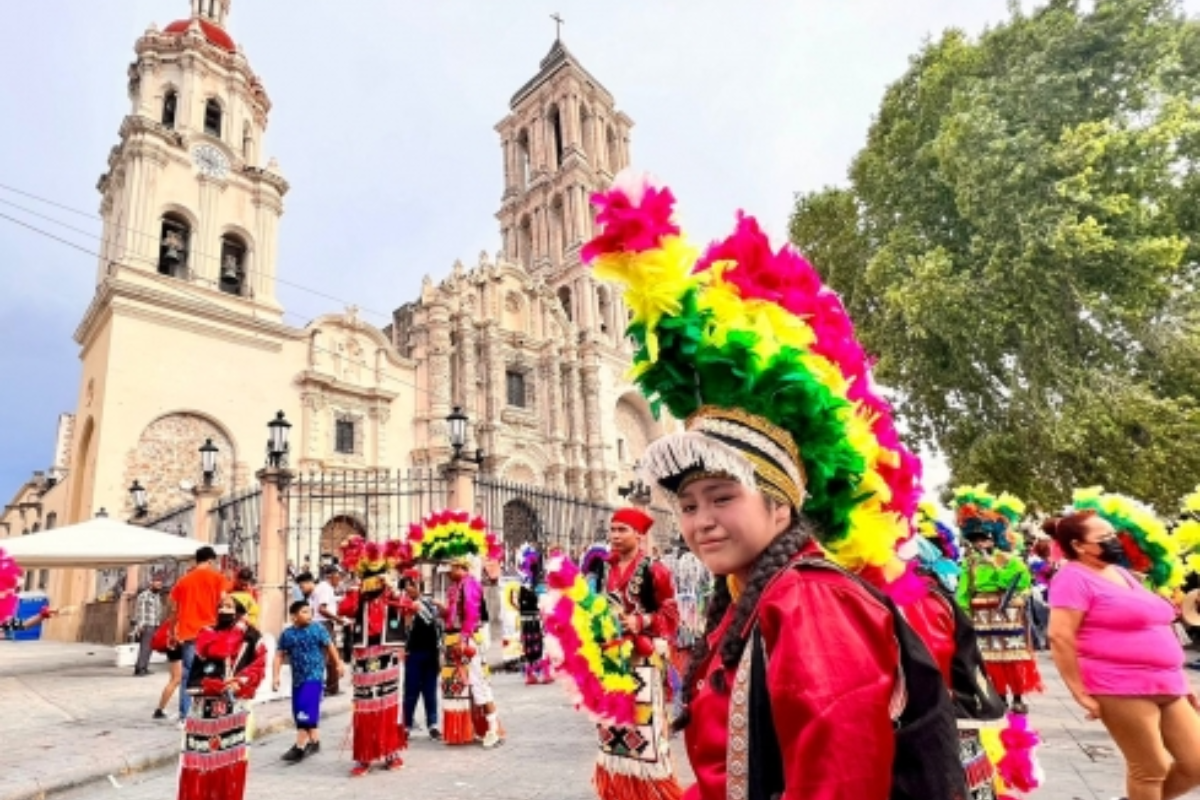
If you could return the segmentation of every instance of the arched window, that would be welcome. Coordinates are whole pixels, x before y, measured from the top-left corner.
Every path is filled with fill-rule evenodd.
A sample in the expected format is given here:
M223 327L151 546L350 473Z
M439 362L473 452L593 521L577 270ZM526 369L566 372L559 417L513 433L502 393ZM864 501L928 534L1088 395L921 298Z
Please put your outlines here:
M614 174L619 171L620 167L619 160L619 149L616 135L611 125L607 130L607 164L610 173Z
M204 127L205 133L215 137L220 138L222 134L222 120L223 112L220 103L214 98L210 98L205 104Z
M561 116L557 106L552 106L548 114L548 132L550 136L554 157L554 163L553 165L556 170L562 167L563 153L563 138L562 131Z
M561 305L568 319L573 321L572 302L571 290L568 287L564 286L559 288L557 294Z
M57 512L51 512L47 515L46 522L46 531L51 530L55 528L57 523Z
M223 292L240 296L244 294L246 283L246 258L247 248L243 240L234 235L230 234L221 238L221 262L218 287Z
M530 179L530 147L528 131L523 129L518 136L517 143L518 174L519 186L522 190L527 187Z
M187 277L189 248L191 229L186 220L178 214L168 213L162 219L158 270L160 274L182 278Z
M171 129L175 128L178 100L178 94L173 90L169 90L164 97L161 124L165 127Z

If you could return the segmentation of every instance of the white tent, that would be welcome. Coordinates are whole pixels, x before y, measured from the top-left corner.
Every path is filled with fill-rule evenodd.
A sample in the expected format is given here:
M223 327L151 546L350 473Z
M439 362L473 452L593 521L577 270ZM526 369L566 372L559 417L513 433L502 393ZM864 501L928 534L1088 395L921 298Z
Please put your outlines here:
M150 563L166 559L186 560L194 558L195 551L206 543L196 539L181 537L156 530L127 524L104 516L80 523L25 536L0 539L0 545L23 569L74 568L104 569ZM219 545L214 548L220 554L227 552L227 546Z

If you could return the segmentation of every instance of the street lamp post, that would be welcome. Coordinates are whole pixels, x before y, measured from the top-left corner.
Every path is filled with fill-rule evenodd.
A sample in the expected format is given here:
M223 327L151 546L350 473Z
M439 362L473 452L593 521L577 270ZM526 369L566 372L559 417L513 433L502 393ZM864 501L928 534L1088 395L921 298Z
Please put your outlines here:
M145 488L141 486L139 481L135 479L128 490L130 494L135 511L135 518L140 518L146 516L148 512L148 508L147 493Z
M277 412L276 417L267 424L269 435L267 447L267 466L271 468L281 468L286 466L289 452L289 438L291 423L286 420L283 410Z
M201 455L201 468L204 486L208 487L213 485L217 468L217 456L219 449L213 442L211 438L207 438L205 444L198 449Z
M449 429L450 441L453 450L452 461L463 461L481 466L486 458L481 447L477 449L474 456L463 456L462 452L465 446L468 418L460 406L454 406L452 412L445 418Z
M617 491L619 496L633 504L639 506L648 506L651 501L651 487L644 483L637 474L639 464L634 463L634 476L628 484L623 486L618 487Z

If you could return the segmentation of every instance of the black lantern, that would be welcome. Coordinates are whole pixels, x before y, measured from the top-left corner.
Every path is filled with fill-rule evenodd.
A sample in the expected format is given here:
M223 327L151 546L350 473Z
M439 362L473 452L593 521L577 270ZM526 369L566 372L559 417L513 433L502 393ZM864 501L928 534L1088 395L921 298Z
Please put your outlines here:
M450 442L454 452L452 458L456 461L465 461L479 465L483 464L485 457L482 449L477 449L474 457L464 457L461 452L465 446L468 418L460 406L454 406L452 412L445 418L449 428Z
M456 460L460 456L466 440L466 430L468 418L463 412L461 406L454 406L452 411L446 419L448 425L451 444L454 450Z
M139 518L147 514L148 505L146 489L140 485L139 480L134 480L128 491L129 491L135 511L135 516Z
M289 451L288 437L292 426L286 419L283 411L278 411L275 418L268 423L269 436L267 448L268 454L268 467L279 468L286 464L286 458Z
M95 518L100 519L105 519L109 517L108 513L104 507L102 507L95 513Z
M199 449L201 456L201 461L203 481L206 486L211 486L215 477L217 466L217 455L220 449L213 442L210 437Z
M639 466L636 462L634 465L634 478L627 485L618 487L617 491L619 496L635 504L648 505L651 499L651 487L644 483L639 477L637 471Z

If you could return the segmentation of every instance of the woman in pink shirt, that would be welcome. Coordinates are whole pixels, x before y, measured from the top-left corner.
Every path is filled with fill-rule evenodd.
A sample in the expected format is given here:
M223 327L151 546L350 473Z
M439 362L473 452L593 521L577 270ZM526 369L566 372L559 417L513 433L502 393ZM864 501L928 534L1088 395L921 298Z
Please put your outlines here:
M1181 796L1200 783L1200 714L1183 669L1184 652L1171 627L1177 613L1168 601L1143 587L1135 577L1118 565L1124 552L1111 524L1088 510L1045 522L1044 529L1057 542L1067 561L1052 579L1049 589L1050 615L1049 634L1054 661L1067 687L1090 719L1100 719L1127 760L1127 800L1165 800Z

